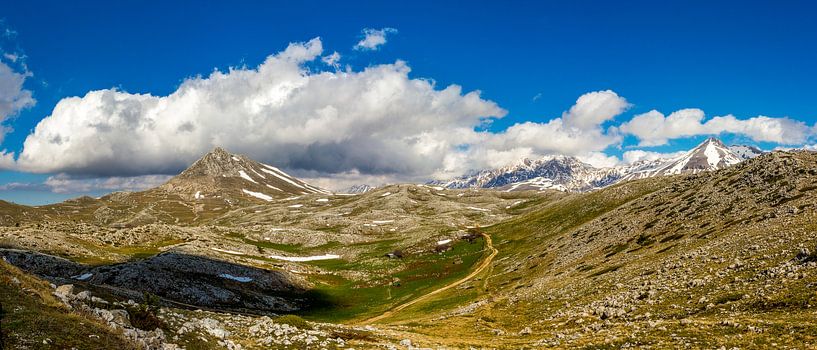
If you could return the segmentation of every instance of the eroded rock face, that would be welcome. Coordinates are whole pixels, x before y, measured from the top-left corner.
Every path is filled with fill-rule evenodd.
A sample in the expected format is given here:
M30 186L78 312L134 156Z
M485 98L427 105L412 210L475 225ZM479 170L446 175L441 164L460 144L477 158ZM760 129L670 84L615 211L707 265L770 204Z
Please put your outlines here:
M77 274L84 269L83 265L75 263L66 259L50 255L30 252L22 250L10 249L0 249L0 255L7 262L31 273L49 276L66 278Z
M202 257L173 253L166 253L143 261L96 268L88 271L94 275L88 279L89 283L111 285L126 288L134 288L152 293L167 299L187 304L217 308L225 308L248 309L257 312L274 312L293 311L299 308L296 302L277 295L296 294L304 290L303 286L297 285L283 273L234 264Z
M10 263L28 271L53 279L80 281L104 288L126 297L138 296L145 292L151 293L170 301L198 307L241 311L261 314L294 311L305 306L299 297L308 287L303 282L294 280L282 272L261 269L193 255L174 253L165 253L141 261L94 267L84 266L63 259L35 253L12 250L0 250L0 254Z

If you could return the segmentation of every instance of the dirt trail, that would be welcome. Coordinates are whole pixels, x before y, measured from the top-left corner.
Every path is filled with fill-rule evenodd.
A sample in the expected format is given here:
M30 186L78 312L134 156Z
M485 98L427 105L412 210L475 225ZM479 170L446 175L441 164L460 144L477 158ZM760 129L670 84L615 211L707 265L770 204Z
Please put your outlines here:
M356 324L364 324L373 323L386 318L404 309L442 292L455 287L471 279L489 267L494 257L498 254L498 250L493 247L492 240L490 236L482 232L482 236L486 239L486 247L491 250L491 254L479 264L476 269L466 276L456 281L416 298L406 303L396 306L380 315L375 317L356 322Z

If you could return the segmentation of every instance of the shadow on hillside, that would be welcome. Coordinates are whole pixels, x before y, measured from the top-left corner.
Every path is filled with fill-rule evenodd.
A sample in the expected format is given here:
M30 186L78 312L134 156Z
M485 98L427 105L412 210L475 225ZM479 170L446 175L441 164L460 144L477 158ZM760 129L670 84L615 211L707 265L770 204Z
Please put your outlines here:
M241 265L200 256L170 252L161 254L142 260L109 265L91 266L79 264L59 257L28 251L12 249L0 249L0 256L8 262L30 273L37 274L58 284L72 283L86 287L99 295L109 294L128 299L141 300L145 292L160 296L166 305L185 308L267 315L286 313L297 314L304 310L332 308L332 304L322 293L305 288L282 272Z

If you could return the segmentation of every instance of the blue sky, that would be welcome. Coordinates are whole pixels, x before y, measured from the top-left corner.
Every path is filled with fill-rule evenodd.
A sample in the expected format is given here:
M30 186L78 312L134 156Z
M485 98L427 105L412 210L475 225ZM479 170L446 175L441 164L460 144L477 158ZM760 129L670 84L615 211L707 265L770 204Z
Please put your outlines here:
M291 42L305 42L320 36L323 57L337 50L342 68L356 72L401 60L412 70L407 77L433 80L438 91L452 84L462 86L462 94L478 90L482 100L495 103L508 114L476 129L498 134L521 122L545 123L559 117L588 92L611 90L630 104L626 110L600 122L604 135L637 115L656 109L665 115L686 108L700 108L708 118L731 114L741 121L761 115L800 121L810 128L817 120L817 83L817 22L813 18L817 5L809 1L691 1L449 2L414 2L407 4L362 1L352 5L335 2L252 2L230 3L204 2L57 2L19 1L3 4L0 13L4 28L17 33L4 37L3 52L24 55L24 65L7 63L19 73L30 72L23 86L37 102L10 115L3 124L14 129L6 134L1 147L20 155L25 140L61 99L112 87L128 94L172 95L188 77L207 76L216 69L227 73L231 67L257 68L269 56L283 51ZM46 203L86 193L101 194L112 188L95 186L107 176L143 176L131 170L101 174L99 162L91 169L78 166L13 168L0 173L0 184L23 183L27 186L5 186L0 198L21 203ZM354 182L356 173L362 180L418 178L435 172L423 164L407 170L412 176L403 176L391 165L372 165L369 172L327 165L310 169L303 158L278 159L270 154L265 161L277 161L298 174L330 179L335 174ZM622 133L619 140L602 149L605 155L621 158L626 151L636 148L665 153L686 149L708 136L704 133L671 138L657 146L644 144L644 133ZM357 50L352 47L363 38L362 29L395 28L386 34L387 42L373 50ZM725 141L756 144L768 149L782 145L756 136L727 131L719 134ZM90 181L92 185L60 190L38 185L64 171L68 174L57 179ZM147 173L168 173L189 156L161 165L149 164ZM302 62L300 66L313 72L334 70L317 60ZM261 145L236 144L239 150L264 159ZM553 148L517 144L536 153L553 153ZM464 112L452 111L434 118L454 118ZM798 144L814 144L814 138L807 134ZM482 159L467 164L488 164Z

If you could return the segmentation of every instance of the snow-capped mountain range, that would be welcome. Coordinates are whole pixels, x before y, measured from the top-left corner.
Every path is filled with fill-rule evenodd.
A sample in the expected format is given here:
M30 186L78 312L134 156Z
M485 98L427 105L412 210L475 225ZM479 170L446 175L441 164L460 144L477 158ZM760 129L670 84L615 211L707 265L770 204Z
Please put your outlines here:
M371 191L375 189L376 188L367 184L357 184L341 190L337 191L337 193L346 194L360 194L365 193Z
M739 163L743 160L753 158L763 153L759 148L741 145L728 147L716 138L709 138L691 150L678 157L648 161L642 161L622 166L603 168L597 168L570 156L548 156L534 160L526 158L515 164L496 169L476 171L448 181L434 181L432 184L449 188L495 188L506 191L539 190L552 189L566 191L583 192L606 187L621 181L658 176L695 173L720 169Z

